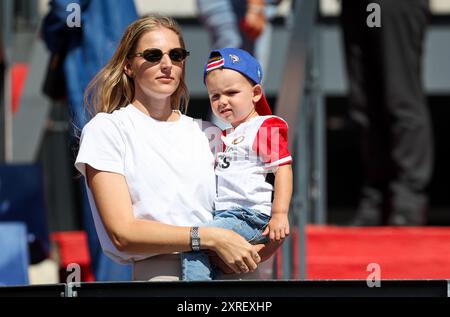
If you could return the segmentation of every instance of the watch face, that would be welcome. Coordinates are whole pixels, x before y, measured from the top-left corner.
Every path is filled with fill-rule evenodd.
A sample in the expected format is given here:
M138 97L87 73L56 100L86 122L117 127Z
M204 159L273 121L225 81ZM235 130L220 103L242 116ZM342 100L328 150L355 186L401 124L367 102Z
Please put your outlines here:
M196 251L198 251L200 248L200 244L198 239L194 239L192 242L192 249Z

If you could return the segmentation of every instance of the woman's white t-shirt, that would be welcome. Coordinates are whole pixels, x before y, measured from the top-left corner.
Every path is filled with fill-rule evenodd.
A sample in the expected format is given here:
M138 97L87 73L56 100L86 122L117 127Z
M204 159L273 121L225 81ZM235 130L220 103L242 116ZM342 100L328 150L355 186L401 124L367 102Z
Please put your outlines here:
M145 114L131 104L110 114L100 113L87 123L82 132L79 151L75 164L76 168L85 176L85 163L98 170L117 173L125 176L131 199L134 216L139 219L155 220L167 224L188 226L211 220L215 193L214 157L211 151L209 139L218 138L220 130L214 126L200 127L204 122L182 115L179 120L171 122L158 121ZM91 192L87 186L88 196L98 236L104 252L115 260L123 263L149 257L151 254L134 254L122 252L116 249L105 230Z

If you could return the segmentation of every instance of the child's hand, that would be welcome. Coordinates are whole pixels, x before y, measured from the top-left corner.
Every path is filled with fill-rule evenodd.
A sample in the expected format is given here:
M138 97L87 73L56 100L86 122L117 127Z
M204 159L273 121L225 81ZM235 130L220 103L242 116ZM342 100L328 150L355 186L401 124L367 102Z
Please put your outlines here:
M289 223L287 214L274 213L268 225L263 233L263 235L265 235L269 234L269 238L273 241L274 240L278 241L284 239L285 239L285 237L289 235L290 231L289 227Z

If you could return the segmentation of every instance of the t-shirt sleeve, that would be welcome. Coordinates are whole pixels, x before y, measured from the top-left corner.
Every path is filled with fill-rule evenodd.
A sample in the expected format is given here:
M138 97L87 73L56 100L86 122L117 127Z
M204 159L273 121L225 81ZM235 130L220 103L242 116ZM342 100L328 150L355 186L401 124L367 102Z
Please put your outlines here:
M79 151L76 159L75 166L80 173L84 176L86 176L86 163L98 170L117 173L124 175L124 162L125 144L121 134L117 125L107 117L96 115L83 129L80 141Z
M263 167L269 169L292 163L292 158L288 148L288 127L286 122L280 118L276 117L272 117L265 120L258 130L253 145L253 149L261 160L266 165Z

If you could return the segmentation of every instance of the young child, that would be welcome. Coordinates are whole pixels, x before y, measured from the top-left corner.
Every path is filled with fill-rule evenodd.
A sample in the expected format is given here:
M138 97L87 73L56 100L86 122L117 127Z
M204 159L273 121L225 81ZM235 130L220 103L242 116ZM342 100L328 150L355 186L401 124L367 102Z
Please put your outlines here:
M215 202L214 220L206 225L227 228L239 233L252 244L265 243L269 240L283 240L289 233L288 210L292 192L292 181L291 156L289 152L287 139L288 129L286 121L272 114L261 88L262 72L259 62L244 50L233 48L225 48L212 51L204 69L204 81L207 87L213 113L222 120L231 124L232 128L222 132L223 150L216 155L217 196ZM215 270L211 268L207 254L195 251L182 254L182 280L210 280L215 278ZM252 269L243 262L238 269L242 274Z

